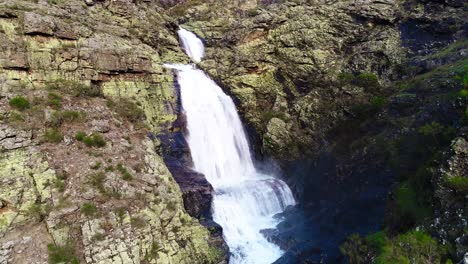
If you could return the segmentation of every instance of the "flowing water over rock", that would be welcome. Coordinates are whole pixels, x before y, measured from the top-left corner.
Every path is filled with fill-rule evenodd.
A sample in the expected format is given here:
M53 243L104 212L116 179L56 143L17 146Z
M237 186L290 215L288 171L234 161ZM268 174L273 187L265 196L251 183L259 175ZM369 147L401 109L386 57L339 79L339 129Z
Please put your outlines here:
M190 148L195 170L203 174L212 185L215 191L213 199L213 220L222 226L225 239L230 248L231 256L231 263L272 263L284 254L278 246L268 241L259 231L275 227L280 220L272 218L276 214L282 212L287 206L296 204L289 188L284 182L269 175L262 174L255 168L246 135L232 99L223 92L221 88L202 71L191 65L168 65L178 70L178 80L181 90L182 105L187 117L187 141ZM202 42L192 32L182 29L178 32L183 46L187 53L194 61L199 62L203 56L204 50Z

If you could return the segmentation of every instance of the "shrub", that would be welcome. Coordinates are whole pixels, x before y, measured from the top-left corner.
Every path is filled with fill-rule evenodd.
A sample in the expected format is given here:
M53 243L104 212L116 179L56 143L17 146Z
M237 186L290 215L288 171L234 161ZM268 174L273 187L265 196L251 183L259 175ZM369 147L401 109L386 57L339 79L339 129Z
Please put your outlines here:
M357 86L359 86L365 88L377 88L379 85L378 79L377 75L376 75L372 73L362 73L357 76L355 81Z
M21 111L25 110L29 108L30 108L30 104L28 100L24 97L20 96L17 96L13 98L9 101L9 104L11 107Z
M79 131L75 134L75 138L76 140L81 142L82 141L83 141L86 136L86 133L81 131Z
M420 222L420 221L431 214L431 210L427 206L424 200L424 195L420 195L411 185L407 183L403 183L396 188L394 193L395 197L395 201L402 218L405 218L405 221L416 223Z
M459 96L462 97L468 97L468 89L463 89L459 91Z
M68 244L64 246L57 246L49 243L48 247L49 259L49 263L52 264L66 263L67 264L79 264L79 260L78 259L75 255L73 246L72 246Z
M93 216L97 214L97 208L94 204L90 203L84 203L81 207L81 211L84 215L89 217Z
M287 117L285 113L273 110L269 110L262 113L262 118L261 118L265 125L267 125L269 121L273 118L278 118L286 122L287 121Z
M106 175L102 172L97 172L99 173L92 174L89 178L89 184L95 187L101 194L105 194L106 192L104 185L104 183L106 179Z
M382 108L386 103L387 101L385 97L381 96L377 96L371 99L371 104L373 108L378 109Z
M90 136L85 136L82 140L82 141L86 146L91 147L102 147L106 146L106 142L102 136L103 135L101 135L97 133L94 133Z
M459 176L456 176L452 177L447 177L445 180L445 185L463 194L468 194L468 177Z
M146 226L146 224L145 220L139 217L132 217L131 220L131 226L135 228L142 228Z
M109 100L108 103L114 110L118 115L126 119L131 122L136 122L144 120L145 116L145 115L142 109L135 103L129 99L123 98L122 98L115 102Z
M106 146L106 142L102 136L103 135L96 133L94 133L90 136L92 136L94 144L94 146L98 147L102 147Z
M340 83L340 84L344 86L344 85L352 83L355 79L355 76L351 73L340 73L338 76L338 80Z
M84 84L80 82L70 80L58 79L59 80L50 81L46 82L46 85L47 89L52 90L58 90L69 94L76 97L88 96L91 97L97 97L102 95L100 90L98 88L89 86Z
M44 135L44 137L47 142L54 143L59 143L62 141L63 137L63 136L59 129L55 128L51 128L47 129Z
M93 234L92 241L103 241L105 238L105 234L101 233L96 233L94 236Z
M116 166L117 170L121 173L122 177L123 180L128 181L132 180L133 178L133 177L124 166L120 163Z
M61 108L62 106L62 102L61 104L62 97L56 93L50 92L48 95L48 105L56 109Z
M61 117L63 121L68 122L74 122L82 119L84 115L82 112L70 110L66 110L62 112L61 113Z
M364 239L358 234L351 234L347 239L340 247L340 251L343 255L347 257L348 262L351 264L366 263L370 263L369 252L370 250Z
M425 233L420 231L412 231L398 236L392 239L387 240L381 249L381 252L376 259L376 263L441 263L441 256L445 253L443 249L432 237Z

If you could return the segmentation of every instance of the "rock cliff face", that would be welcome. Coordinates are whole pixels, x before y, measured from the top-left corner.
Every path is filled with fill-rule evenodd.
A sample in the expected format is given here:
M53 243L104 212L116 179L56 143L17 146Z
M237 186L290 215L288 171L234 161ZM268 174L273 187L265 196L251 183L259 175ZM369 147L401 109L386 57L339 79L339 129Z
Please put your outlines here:
M179 47L175 32L179 24L200 36L207 46L205 59L199 66L212 76L235 100L243 117L255 132L251 133L257 152L280 160L301 206L298 211L291 208L279 230L265 233L288 252L278 263L327 260L342 261L337 245L353 232L367 234L383 227L388 231L384 240L392 246L400 234L417 227L449 246L448 252L437 254L440 259L460 260L467 248L466 223L467 74L466 7L461 0L432 1L424 0L405 1L245 0L222 1L208 0L10 0L0 2L0 263L78 263L225 263L227 256L219 227L209 219L212 188L201 175L189 170L190 157L183 139L183 122L172 72L162 66L165 62L184 63L190 62ZM347 244L343 252L353 263L368 263L379 257L392 261L392 257L367 239Z
M328 131L341 121L353 115L352 106L368 101L379 93L379 85L384 85L397 76L398 65L402 62L405 54L400 42L400 33L396 22L399 18L399 3L392 1L373 1L369 2L351 1L336 1L331 3L319 1L296 1L277 3L255 3L242 1L231 6L213 3L200 5L189 10L181 20L188 20L185 26L191 29L205 39L208 46L207 55L201 66L219 81L237 99L246 119L260 133L263 153L282 159L293 159L304 154L317 152L323 145ZM363 78L373 75L381 77L380 83L376 83L375 87L344 85L343 80L351 75L364 73Z
M0 107L1 111L0 142L0 263L164 263L220 263L226 255L212 240L209 230L188 214L184 208L181 191L159 154L160 143L155 135L171 126L176 119L177 95L174 90L172 73L163 67L164 62L187 62L174 34L175 24L156 3L125 1L3 1L0 5Z
M447 155L451 143L462 146L455 138L465 138L466 122L466 12L463 1L298 1L183 1L169 10L185 28L190 29L204 39L207 46L206 58L199 64L235 99L244 118L256 132L257 152L272 156L281 161L305 215L292 211L278 233L267 233L288 252L278 263L327 260L340 262L337 245L353 232L367 234L384 227L389 243L395 243L401 234L418 227L452 248L448 253L436 252L441 259L461 260L466 246L466 224L461 224L456 215L466 218L466 200L462 185L466 183L466 171L460 170L457 176L435 173L451 158ZM398 262L381 249L374 249L372 256ZM358 263L370 263L367 259Z

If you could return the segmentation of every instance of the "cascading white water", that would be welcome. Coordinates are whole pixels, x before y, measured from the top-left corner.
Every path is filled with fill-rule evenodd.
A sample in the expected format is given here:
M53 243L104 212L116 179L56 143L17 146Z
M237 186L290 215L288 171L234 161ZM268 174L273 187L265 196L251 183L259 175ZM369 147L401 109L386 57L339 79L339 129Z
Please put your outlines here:
M178 81L181 91L182 106L187 117L187 125L188 131L187 140L191 153L195 170L203 174L212 185L215 191L213 199L213 220L222 226L225 239L231 251L231 258L230 263L250 263L254 264L271 263L278 259L283 253L278 246L270 242L259 232L264 229L274 228L279 221L272 216L283 211L286 207L295 203L294 199L290 190L284 182L271 176L259 173L254 166L246 135L232 99L223 92L221 88L202 71L197 69L192 65L167 65L178 70ZM192 33L181 28L178 33L184 48L189 56L195 61L200 61L204 53L203 43Z

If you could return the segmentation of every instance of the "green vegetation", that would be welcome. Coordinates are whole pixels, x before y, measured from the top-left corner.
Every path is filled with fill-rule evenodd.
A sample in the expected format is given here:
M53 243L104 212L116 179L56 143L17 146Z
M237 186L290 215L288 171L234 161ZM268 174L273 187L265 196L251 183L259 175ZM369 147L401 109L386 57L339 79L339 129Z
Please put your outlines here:
M340 251L343 255L347 257L349 264L359 264L370 263L370 258L369 253L371 250L364 239L358 234L351 234L347 239L340 247Z
M456 190L456 191L461 193L465 195L468 194L468 177L459 176L456 176L452 177L446 177L445 180L445 185L452 189Z
M105 170L106 172L110 172L114 171L114 167L111 165L110 165L106 167Z
M431 209L429 205L425 195L423 195L410 184L404 183L398 186L394 191L395 201L398 208L398 212L401 218L401 222L416 223L420 222L426 217L431 216Z
M76 97L98 97L102 95L100 89L91 87L80 82L70 80L58 79L59 80L50 81L46 83L46 88L50 90L54 90L61 91L61 92L69 94Z
M49 259L49 263L52 264L79 264L79 261L75 254L75 251L72 245L68 244L64 246L59 246L51 244L48 245Z
M44 136L45 141L49 142L50 143L59 143L62 141L63 137L63 136L60 130L56 128L48 128L50 129L46 129Z
M61 112L61 117L63 121L68 122L75 122L82 119L84 117L84 113L77 111L70 110L66 110Z
M56 174L56 178L53 183L55 188L60 192L66 191L65 190L65 181L68 177L68 174L64 171Z
M118 163L116 168L120 173L122 175L122 179L126 181L130 181L133 180L133 177L124 166L120 163Z
M16 96L9 101L9 105L13 108L18 110L23 111L29 108L30 108L30 104L27 98L20 96Z
M362 264L366 263L387 264L402 263L400 264L421 263L440 263L445 258L446 250L435 240L429 235L420 231L412 231L390 238L382 231L381 231L362 238L359 234L354 234L348 237L346 241L340 248L341 253L346 256L350 264Z
M452 127L448 126L447 127L437 122L433 121L433 122L426 124L418 129L418 132L424 136L432 139L436 145L440 145L441 141L446 141L444 142L450 141L453 137L455 133L454 129Z
M102 172L97 172L99 173L95 173L89 176L89 184L93 186L102 194L106 194L106 189L105 191L104 183L106 179L106 175Z
M59 127L65 122L71 123L76 122L83 120L84 114L84 113L76 111L70 110L67 110L63 111L57 111L53 113L49 121L48 120L48 125L51 127Z
M468 97L468 89L463 89L459 91L459 96L462 97Z
M58 109L62 107L62 102L61 104L62 97L56 93L52 92L51 91L48 95L48 105L55 109Z
M342 86L352 83L355 79L355 76L351 73L340 73L338 76L338 80Z
M81 207L81 211L85 216L90 217L94 216L96 215L98 211L96 206L94 204L86 202Z
M143 228L147 225L146 224L145 220L139 217L132 217L131 220L131 226L135 228Z
M365 88L370 88L370 89L379 87L379 85L378 76L372 73L362 73L358 75L355 80L356 85Z
M387 103L387 99L383 96L376 96L371 99L371 104L374 109L380 109Z
M416 231L412 231L398 236L392 239L386 239L382 246L377 249L378 255L376 261L377 264L396 263L441 263L442 255L446 254L443 248L430 236L424 232Z
M91 166L89 167L93 170L97 170L101 167L102 163L103 162L97 162Z
M120 98L119 100L115 101L108 99L107 104L110 108L111 108L117 113L119 117L122 117L128 120L128 121L136 123L137 122L143 121L145 117L145 113L143 111L138 105L131 100L126 98Z
M82 140L82 141L86 146L91 147L96 147L100 148L106 146L106 142L102 135L98 133L94 133L89 136L85 136Z
M287 121L287 117L285 113L273 110L269 110L262 113L262 120L265 125L266 126L271 119L274 118L278 118L284 121Z
M105 234L101 233L96 233L91 239L94 241L101 241L105 239Z
M76 140L81 142L82 141L83 141L86 136L86 133L81 131L79 131L75 134L75 138Z
M186 11L191 8L195 6L203 4L205 2L202 0L189 0L182 2L173 7L169 10L169 13L174 16L181 16L185 15Z

